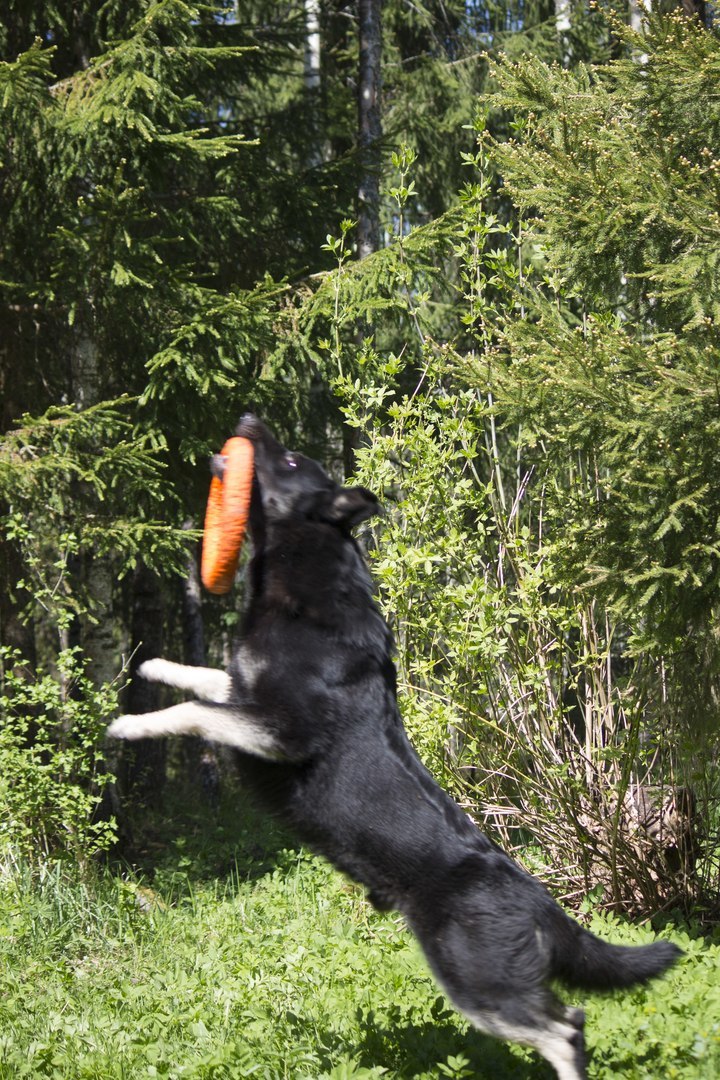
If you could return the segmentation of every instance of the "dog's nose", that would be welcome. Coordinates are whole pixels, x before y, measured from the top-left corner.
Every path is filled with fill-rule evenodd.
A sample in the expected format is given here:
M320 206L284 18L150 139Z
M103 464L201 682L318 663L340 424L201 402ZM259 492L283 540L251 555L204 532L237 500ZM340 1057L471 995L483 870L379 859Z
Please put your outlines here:
M245 412L241 417L235 431L235 435L243 437L250 437L256 432L258 421L252 412Z

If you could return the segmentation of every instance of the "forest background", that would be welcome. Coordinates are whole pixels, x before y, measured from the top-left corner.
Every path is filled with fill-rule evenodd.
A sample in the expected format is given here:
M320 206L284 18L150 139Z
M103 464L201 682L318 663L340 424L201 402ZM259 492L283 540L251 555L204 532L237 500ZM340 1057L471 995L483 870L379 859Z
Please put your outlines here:
M653 10L569 3L248 2L244 4L3 2L0 6L0 378L3 392L0 450L0 862L5 913L31 912L32 942L82 924L82 933L37 960L90 953L107 912L138 936L137 918L173 907L179 880L215 876L230 856L253 879L270 858L249 808L238 818L232 768L211 746L149 743L121 752L104 744L102 731L115 713L159 707L158 690L131 678L140 661L152 655L222 666L242 607L242 579L226 600L203 595L196 570L209 458L249 405L288 443L377 491L388 513L364 538L381 602L397 637L402 710L416 745L434 773L480 823L568 902L671 925L700 943L717 925L720 866L718 795L720 544L720 47L713 5L690 1ZM705 1022L692 995L675 992L686 1033L672 1052L647 1036L648 1075L711 1075L720 1045L720 1002L702 981ZM334 1044L318 1065L265 1064L266 1075L379 1074L378 1053L346 1059ZM69 1061L84 1037L60 1022L27 1075L51 1075L59 1038ZM13 1077L27 1057L30 1036L15 1013L0 1057ZM233 1064L194 1066L182 1075L248 1075L235 1042ZM313 891L320 869L300 858L291 889ZM12 956L28 948L24 916L6 932ZM447 1075L464 1075L462 1060L447 1051ZM701 951L718 987L716 951ZM117 1075L96 1061L83 1075ZM510 1052L493 1075L513 1075Z

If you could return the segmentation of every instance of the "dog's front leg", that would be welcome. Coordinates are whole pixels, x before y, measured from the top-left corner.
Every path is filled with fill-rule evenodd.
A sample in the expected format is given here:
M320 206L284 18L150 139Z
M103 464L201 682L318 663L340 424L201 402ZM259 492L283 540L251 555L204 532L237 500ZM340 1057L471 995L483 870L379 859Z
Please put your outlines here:
M161 683L197 694L202 700L222 704L229 702L232 686L230 675L219 669L180 664L160 658L155 658L141 663L136 674L149 681Z
M280 742L249 708L224 706L197 701L191 701L153 712L135 715L124 715L112 722L107 730L108 737L132 740L161 737L171 735L196 735L211 741L231 746L246 753L269 759L280 760L287 757Z

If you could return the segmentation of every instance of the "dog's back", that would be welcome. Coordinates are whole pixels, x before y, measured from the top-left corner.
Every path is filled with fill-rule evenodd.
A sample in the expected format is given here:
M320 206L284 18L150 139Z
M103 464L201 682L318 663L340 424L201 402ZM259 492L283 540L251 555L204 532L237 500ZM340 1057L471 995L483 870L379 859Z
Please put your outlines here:
M251 571L252 590L231 672L235 699L241 707L249 700L273 720L273 732L294 760L280 767L273 763L259 769L256 759L241 755L240 767L245 781L266 807L284 818L296 835L368 888L377 906L404 908L407 894L419 888L432 866L441 872L455 842L471 849L482 837L459 807L440 789L420 761L406 736L397 707L393 639L374 601L371 581L357 544L348 531L312 518L272 523L266 530L266 543L255 554Z

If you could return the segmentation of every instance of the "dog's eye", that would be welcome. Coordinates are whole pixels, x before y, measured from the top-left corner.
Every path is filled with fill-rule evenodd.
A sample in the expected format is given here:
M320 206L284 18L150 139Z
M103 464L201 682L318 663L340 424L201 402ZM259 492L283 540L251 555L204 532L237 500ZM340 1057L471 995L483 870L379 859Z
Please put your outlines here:
M288 468L294 469L298 467L298 462L294 455L288 453L285 457L285 462Z

